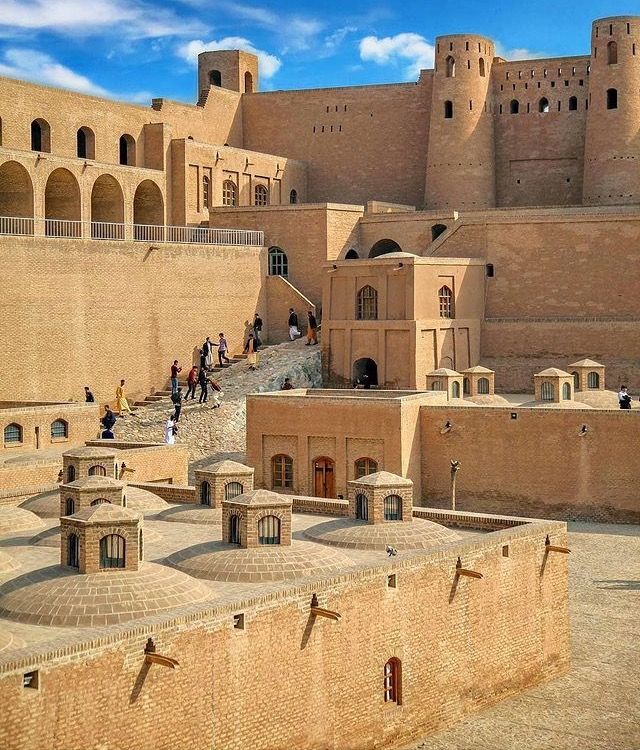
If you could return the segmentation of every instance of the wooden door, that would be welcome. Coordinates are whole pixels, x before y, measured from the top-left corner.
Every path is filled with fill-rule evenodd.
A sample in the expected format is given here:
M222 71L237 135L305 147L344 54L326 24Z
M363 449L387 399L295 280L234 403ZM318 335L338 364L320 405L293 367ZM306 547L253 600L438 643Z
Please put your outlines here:
M335 498L334 462L329 458L325 457L321 457L314 460L314 494L316 497L331 498Z

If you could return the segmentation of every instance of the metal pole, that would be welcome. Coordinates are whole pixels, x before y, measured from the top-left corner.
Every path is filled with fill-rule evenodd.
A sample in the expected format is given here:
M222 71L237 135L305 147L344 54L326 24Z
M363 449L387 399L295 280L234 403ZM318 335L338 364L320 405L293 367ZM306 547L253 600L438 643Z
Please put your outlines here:
M451 508L454 512L456 509L456 476L459 469L461 465L459 461L453 459L450 461L451 465Z

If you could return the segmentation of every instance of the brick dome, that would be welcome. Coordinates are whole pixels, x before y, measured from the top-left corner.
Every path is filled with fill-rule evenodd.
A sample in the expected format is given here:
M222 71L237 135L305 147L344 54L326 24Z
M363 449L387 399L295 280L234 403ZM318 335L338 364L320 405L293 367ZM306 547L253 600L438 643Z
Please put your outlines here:
M216 525L221 525L222 521L222 509L199 505L185 505L174 507L169 507L157 516L157 520L168 522L174 522L191 524Z
M0 507L0 536L19 533L26 530L42 528L44 525L43 521L35 514L29 510L21 507L10 506Z
M168 503L150 491L140 488L124 485L124 491L128 508L145 513L157 513L170 507ZM20 507L31 511L42 518L60 518L60 489L52 491L36 495L22 503ZM105 477L94 477L104 483Z

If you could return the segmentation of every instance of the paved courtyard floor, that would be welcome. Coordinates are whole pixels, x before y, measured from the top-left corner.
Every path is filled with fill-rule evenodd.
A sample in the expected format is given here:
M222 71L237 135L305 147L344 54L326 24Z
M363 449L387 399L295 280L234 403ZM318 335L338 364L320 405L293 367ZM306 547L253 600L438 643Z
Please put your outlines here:
M640 526L570 523L570 606L572 629L572 669L562 678L546 683L473 716L449 730L434 735L409 747L427 750L640 750Z

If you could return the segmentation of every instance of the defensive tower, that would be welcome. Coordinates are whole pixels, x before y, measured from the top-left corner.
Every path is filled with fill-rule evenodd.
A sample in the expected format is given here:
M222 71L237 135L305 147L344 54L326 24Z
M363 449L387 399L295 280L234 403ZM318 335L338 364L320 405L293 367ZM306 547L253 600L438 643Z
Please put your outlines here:
M210 86L214 86L242 93L252 93L258 90L258 58L253 54L239 50L220 50L216 51L206 51L198 54L198 90L200 98L208 91Z

